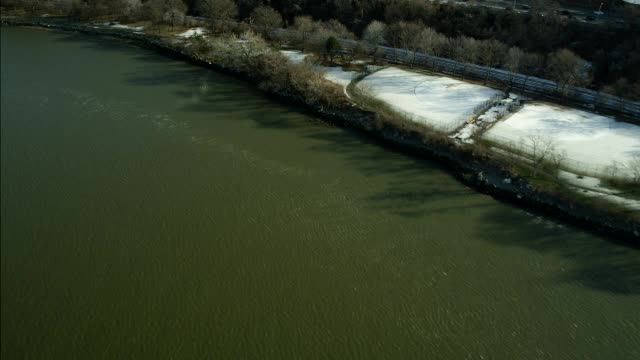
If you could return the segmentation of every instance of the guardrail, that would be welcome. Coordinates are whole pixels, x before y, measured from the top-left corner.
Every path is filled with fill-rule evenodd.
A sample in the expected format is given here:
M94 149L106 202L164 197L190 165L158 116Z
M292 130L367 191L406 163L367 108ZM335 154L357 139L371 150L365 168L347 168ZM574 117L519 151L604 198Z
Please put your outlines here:
M398 48L383 46L378 46L378 51L383 53L378 58L391 63L423 67L433 71L453 76L492 82L511 90L515 90L525 93L554 100L562 99L593 110L606 110L627 115L640 121L640 102L576 86L565 86L563 89L559 83L549 80L499 69L479 65L463 63L453 60ZM301 40L310 41L318 38L314 34L287 29L275 28L269 30L272 36L296 37ZM343 50L349 52L355 49L359 42L348 39L339 39ZM369 47L368 51L370 54L375 53L376 48Z

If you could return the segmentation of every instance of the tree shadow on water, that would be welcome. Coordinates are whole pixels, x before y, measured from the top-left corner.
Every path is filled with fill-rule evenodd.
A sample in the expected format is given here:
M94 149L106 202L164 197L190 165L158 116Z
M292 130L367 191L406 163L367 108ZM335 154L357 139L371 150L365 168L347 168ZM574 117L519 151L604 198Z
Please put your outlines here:
M194 68L186 68L182 67L168 68L163 66L157 70L141 68L141 71L131 72L124 74L126 84L133 86L145 86L147 87L173 85L192 85L196 91L200 80L204 77L202 69ZM183 97L188 97L189 94L185 93L175 95Z
M520 247L537 252L561 257L573 266L548 281L560 283L576 283L592 289L622 295L640 295L640 250L624 245L612 238L608 238L534 215L529 215L511 205L490 200L455 180L443 166L433 161L403 154L399 156L385 156L381 153L398 151L383 144L372 149L364 144L376 142L360 133L346 130L338 132L319 131L305 136L323 140L324 144L314 146L315 150L336 152L346 157L349 165L369 176L387 175L384 189L366 198L374 210L416 219L427 219L434 214L480 210L481 216L479 231L473 235L478 240L509 247Z
M369 136L350 130L328 132L320 132L306 136L316 140L322 140L322 145L317 145L312 148L317 151L333 152L341 154L346 160L350 167L355 169L370 177L382 176L386 183L384 191L368 196L367 201L375 211L387 211L397 215L415 218L425 217L435 213L449 212L490 205L480 197L471 189L459 183L442 164L432 160L409 155L389 145L372 140Z
M316 116L298 108L273 104L273 100L246 82L238 83L233 79L217 73L211 80L216 81L231 81L230 85L222 91L218 88L204 94L199 94L199 99L196 103L184 105L182 110L206 113L214 113L218 116L236 116L241 121L253 123L257 129L274 129L292 132L297 136L311 140L308 150L336 154L346 162L347 166L371 177L384 176L387 183L384 190L365 199L375 211L386 211L397 215L415 218L424 217L434 213L449 212L478 207L488 206L485 200L478 201L474 191L460 184L439 164L433 161L403 154L398 149L373 139L367 135L351 129L339 129L322 121ZM144 79L145 75L134 74L126 81L137 85L150 86L154 84L171 83L190 81L196 84L189 75L153 75L151 79ZM185 90L180 91L175 94L186 99L193 96L197 91L187 86ZM388 156L390 152L400 156Z
M559 283L575 283L601 291L623 295L640 295L640 253L637 249L617 242L616 239L600 237L583 230L577 229L535 216L530 216L506 207L501 206L487 213L483 218L481 228L476 235L485 241L503 246L524 248L544 254L548 254L561 257L573 264L572 268L550 280Z
M53 33L57 42L79 45L86 49L98 51L114 52L126 54L132 56L133 60L137 60L149 64L169 64L174 63L184 65L183 63L172 58L160 55L152 50L142 48L123 39L112 37L93 36L77 33L70 33L62 31L55 31Z
M53 31L52 33L55 37L55 41L64 43L77 44L83 45L85 48L106 51L122 51L126 49L131 49L131 46L127 45L124 41L113 40L116 38L112 38L97 36L93 36L80 33L60 31Z

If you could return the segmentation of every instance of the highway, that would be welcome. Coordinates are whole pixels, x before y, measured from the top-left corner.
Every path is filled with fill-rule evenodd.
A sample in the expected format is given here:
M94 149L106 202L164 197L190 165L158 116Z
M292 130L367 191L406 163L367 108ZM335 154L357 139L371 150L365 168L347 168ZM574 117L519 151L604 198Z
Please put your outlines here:
M622 15L603 11L598 12L599 8L590 9L570 7L550 7L540 9L540 13L544 16L553 13L555 13L570 20L597 25L603 25L607 24L620 26L624 24L624 19ZM495 0L488 0L486 1L451 1L460 6L472 7L473 6L496 10L513 10L518 13L525 14L532 11L532 2L529 0L517 0L513 1ZM441 3L447 3L449 0L432 0L432 2L438 1Z

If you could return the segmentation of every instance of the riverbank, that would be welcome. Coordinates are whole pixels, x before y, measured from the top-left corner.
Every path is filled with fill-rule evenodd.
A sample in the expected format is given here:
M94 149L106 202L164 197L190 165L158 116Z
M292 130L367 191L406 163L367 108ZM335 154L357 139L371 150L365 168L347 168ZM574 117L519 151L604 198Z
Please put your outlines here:
M334 124L364 131L384 144L414 155L438 160L448 166L459 180L479 191L524 207L536 210L607 235L614 240L623 240L637 246L640 241L640 225L634 215L615 210L601 209L600 204L581 201L562 192L547 191L533 186L527 179L515 175L507 165L472 146L462 146L452 141L447 137L424 131L415 125L384 117L379 114L352 106L329 107L307 101L301 94L289 89L272 89L265 89L273 96L284 102L303 106ZM168 42L161 36L138 33L120 29L102 28L89 25L70 22L64 19L42 18L2 18L2 25L33 26L79 32L91 35L108 36L126 40L136 45L155 50L167 55L189 61L194 64L248 79L253 79L253 74L237 71L198 56L190 52L183 47Z

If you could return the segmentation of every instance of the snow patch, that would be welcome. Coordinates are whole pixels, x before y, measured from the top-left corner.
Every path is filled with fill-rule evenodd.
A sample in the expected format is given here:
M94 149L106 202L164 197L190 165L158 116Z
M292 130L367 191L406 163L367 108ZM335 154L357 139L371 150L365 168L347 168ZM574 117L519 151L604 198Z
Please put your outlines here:
M558 171L559 178L575 188L583 194L593 197L599 197L606 200L623 206L632 210L640 210L640 200L632 199L625 197L623 191L613 189L603 186L600 179L593 177L578 175L570 172L562 171Z
M207 34L207 30L203 28L199 27L196 28L193 28L186 31L182 33L176 35L177 37L188 38L195 36Z
M566 154L564 165L577 171L597 175L633 176L632 171L628 166L635 157L640 157L640 126L616 121L612 118L580 110L539 103L530 103L504 121L497 124L485 133L483 137L508 146L514 146L527 153L531 153L531 139L535 138L548 139L556 145L556 152ZM611 174L613 166L618 169L616 174Z
M574 185L577 191L584 195L608 201L619 205L631 210L640 210L640 200L632 199L621 196L623 194L617 191L603 187L597 186L591 189L585 186ZM573 175L568 177L561 176L563 179L571 183L575 183L575 174L567 173L568 174ZM599 179L591 178L597 180L599 183Z
M349 71L345 71L338 67L327 67L320 66L316 67L323 73L323 78L329 81L339 85L343 87L343 92L347 98L351 98L348 93L346 89L353 79L359 75L359 72Z
M572 185L573 185L597 191L601 191L604 190L609 193L615 193L615 191L608 189L600 187L601 180L595 177L583 176L569 172L560 170L558 174L559 178Z
M323 77L327 80L342 86L344 87L348 86L353 79L359 74L353 71L345 71L341 69L343 68L337 67L328 67L318 66L314 68L316 68L321 72L323 72Z
M473 123L468 123L470 124L465 125L462 129L455 134L450 137L459 139L464 142L470 144L474 142L472 138L474 134L478 132L481 128L481 127Z
M315 71L322 74L324 79L339 85L343 87L345 95L349 97L346 91L346 88L350 83L359 73L352 71L345 71L340 67L327 67L318 65L312 67ZM281 52L292 64L301 64L309 54L305 54L299 51L291 50L281 50Z
M135 31L140 31L144 30L144 26L133 27L121 24L111 25L112 28L125 29L127 29Z
M308 55L303 53L299 51L291 50L281 50L281 52L291 63L295 64L299 64L303 62L304 60Z
M371 74L358 83L358 87L367 92L375 98L384 102L413 121L431 126L437 130L449 132L463 125L474 113L478 107L502 95L501 91L456 80L452 78L426 75L389 67Z
M143 26L134 27L118 23L120 22L110 22L98 23L97 25L105 26L116 29L124 29L139 32L143 31L145 27Z

